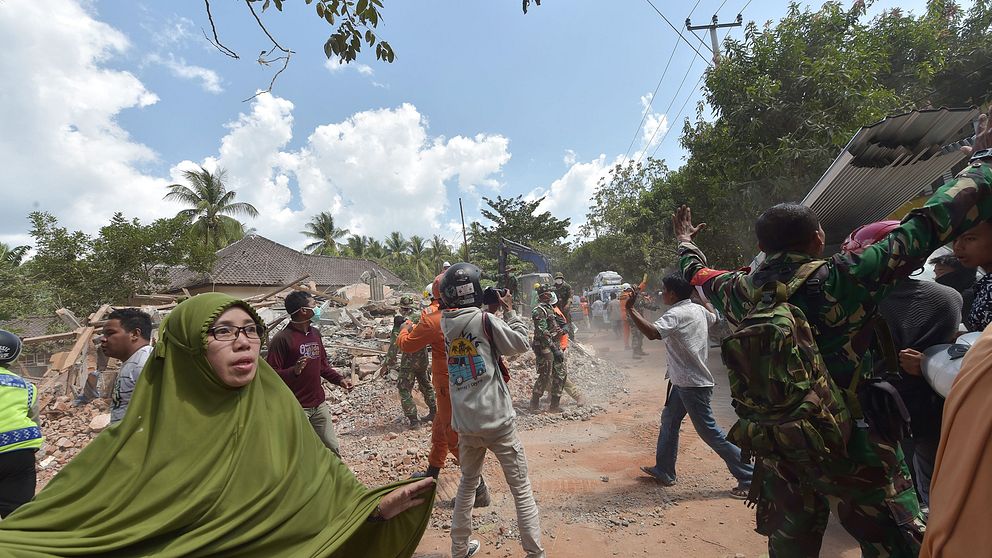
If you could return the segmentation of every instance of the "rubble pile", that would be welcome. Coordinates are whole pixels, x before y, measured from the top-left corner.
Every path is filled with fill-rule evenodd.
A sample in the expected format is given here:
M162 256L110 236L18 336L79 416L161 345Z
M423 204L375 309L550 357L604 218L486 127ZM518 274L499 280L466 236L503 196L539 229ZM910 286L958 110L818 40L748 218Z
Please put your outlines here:
M354 388L349 392L325 382L324 388L341 445L344 460L360 480L371 485L384 484L425 469L430 448L430 424L412 430L402 412L396 387L396 366L384 376L379 373L388 349L398 296L390 296L385 303L376 303L376 313L364 308L328 308L321 316L319 327L332 366L344 376L352 379ZM568 351L569 378L584 396L584 405L580 407L564 394L562 399L563 413L532 413L527 410L531 388L536 377L535 357L531 351L507 359L511 374L510 388L518 409L518 424L521 429L531 429L568 420L587 420L601 411L612 395L622 389L623 375L577 342ZM99 399L75 408L68 396L54 396L41 411L41 425L47 441L39 456L39 489L109 423L108 402ZM450 521L450 509L436 510L436 522ZM414 395L422 416L428 412L420 394L415 388Z
M97 399L85 405L73 406L72 400L66 396L59 396L52 399L39 413L39 424L47 441L36 455L38 487L44 486L60 469L86 446L94 438L110 424L109 403L103 399Z

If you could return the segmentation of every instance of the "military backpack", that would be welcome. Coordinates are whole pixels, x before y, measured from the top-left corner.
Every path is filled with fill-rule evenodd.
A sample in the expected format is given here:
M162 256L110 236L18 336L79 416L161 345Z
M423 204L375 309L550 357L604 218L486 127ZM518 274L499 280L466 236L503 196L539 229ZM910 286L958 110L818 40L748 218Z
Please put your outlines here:
M846 449L852 428L852 416L843 394L829 374L808 321L802 310L788 301L825 262L814 261L803 264L787 282L768 281L757 292L759 297L734 334L727 337L722 344L722 358L727 367L734 407L739 419L728 434L728 439L741 448L743 461L748 462L754 457L765 457L811 467L826 459L846 456ZM849 387L853 394L856 384Z

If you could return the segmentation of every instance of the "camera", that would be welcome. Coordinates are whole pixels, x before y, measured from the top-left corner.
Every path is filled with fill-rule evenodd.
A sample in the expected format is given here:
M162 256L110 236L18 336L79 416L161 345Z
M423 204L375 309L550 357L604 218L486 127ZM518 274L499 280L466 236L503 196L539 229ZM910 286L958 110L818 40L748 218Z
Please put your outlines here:
M508 289L503 289L488 287L483 291L483 305L495 305L500 303L500 298L504 296L508 293Z

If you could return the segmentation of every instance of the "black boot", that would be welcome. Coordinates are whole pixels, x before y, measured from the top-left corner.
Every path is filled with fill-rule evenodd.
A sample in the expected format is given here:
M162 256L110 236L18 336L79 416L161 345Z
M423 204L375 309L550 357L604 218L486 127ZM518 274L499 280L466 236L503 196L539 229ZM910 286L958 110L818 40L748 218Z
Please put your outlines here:
M532 395L529 408L532 411L538 411L540 407L540 401L541 395Z
M410 478L420 478L433 477L436 481L439 476L440 468L432 466L427 466L429 467L425 471L414 473Z
M436 408L431 408L429 413L420 419L423 422L428 423L432 423L436 415Z
M418 428L421 424L421 422L419 418L415 416L411 417L407 417L409 421L410 425L410 429L414 429Z
M550 399L549 412L561 412L560 401L560 396L552 396Z
M476 490L474 508L488 507L491 503L491 497L486 484L484 478L480 477L480 482Z

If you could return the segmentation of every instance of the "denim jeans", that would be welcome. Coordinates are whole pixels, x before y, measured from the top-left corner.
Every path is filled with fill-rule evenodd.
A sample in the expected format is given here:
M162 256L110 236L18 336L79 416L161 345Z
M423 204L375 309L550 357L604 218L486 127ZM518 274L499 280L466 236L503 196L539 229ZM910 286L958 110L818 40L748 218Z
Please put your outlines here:
M678 449L679 431L682 421L687 414L700 438L712 448L725 462L729 471L738 481L741 486L749 486L753 475L753 465L741 463L741 454L739 448L728 441L724 433L715 422L711 406L713 387L700 387L684 388L673 385L661 417L661 423L656 452L656 470L669 480L674 481L676 477L675 468Z

